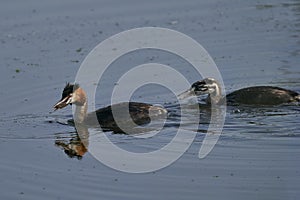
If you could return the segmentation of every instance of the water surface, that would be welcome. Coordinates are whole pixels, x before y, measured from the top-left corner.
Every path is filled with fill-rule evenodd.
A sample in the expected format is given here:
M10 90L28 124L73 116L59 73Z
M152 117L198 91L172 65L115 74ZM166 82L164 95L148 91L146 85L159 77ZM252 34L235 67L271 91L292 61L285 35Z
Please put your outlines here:
M223 77L227 92L251 85L275 85L300 92L300 78L299 63L300 59L299 38L300 2L296 0L286 1L244 1L240 0L228 1L133 1L53 1L43 2L31 0L25 2L21 1L3 1L0 8L0 33L1 55L0 91L1 97L0 114L0 158L0 199L7 199L153 199L229 199L299 199L299 167L300 143L299 106L290 106L267 108L228 108L224 131L213 151L204 159L198 159L198 152L203 140L207 126L201 126L193 144L181 158L169 167L152 173L142 174L126 174L106 167L86 152L81 159L69 158L57 144L58 140L68 142L76 136L75 129L55 122L71 118L71 107L51 114L53 104L60 98L62 88L66 81L73 81L80 64L90 51L100 42L112 35L131 28L149 26L156 26L170 28L187 34L203 45L214 59ZM108 105L110 101L109 94L119 76L130 67L149 62L156 62L169 65L184 73L191 82L200 78L185 61L173 55L156 51L144 51L134 53L115 62L103 81L105 88L97 91L97 107ZM173 138L176 128L176 121L162 132L149 140L121 135L106 133L112 141L126 149L138 152L147 152L161 147ZM139 90L132 100L152 103L169 104L175 96L159 87L150 87L146 90Z

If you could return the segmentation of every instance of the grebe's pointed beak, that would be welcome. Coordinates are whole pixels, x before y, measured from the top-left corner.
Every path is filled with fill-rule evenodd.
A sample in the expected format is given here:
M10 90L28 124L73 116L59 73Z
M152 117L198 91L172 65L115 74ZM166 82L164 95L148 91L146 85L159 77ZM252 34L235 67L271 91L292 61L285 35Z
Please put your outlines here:
M195 96L194 88L191 88L178 95L177 96L178 100L182 100L189 97L194 96Z
M55 108L54 112L55 111L59 109L61 109L65 107L70 104L71 104L72 98L72 96L70 95L62 99L54 105L54 110Z

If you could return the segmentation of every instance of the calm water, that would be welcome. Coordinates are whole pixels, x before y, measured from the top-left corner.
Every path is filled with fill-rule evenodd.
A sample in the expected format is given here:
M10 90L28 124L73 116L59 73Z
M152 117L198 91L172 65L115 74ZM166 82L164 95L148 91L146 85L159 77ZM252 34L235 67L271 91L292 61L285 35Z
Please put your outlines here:
M213 151L204 159L198 159L198 152L203 140L207 126L203 123L193 143L186 153L172 165L156 172L144 174L129 174L116 171L105 166L98 161L89 153L85 153L81 159L69 158L57 144L61 142L69 143L76 138L74 128L56 123L71 118L71 107L51 114L53 104L60 98L62 88L67 81L73 82L80 64L87 55L97 44L110 36L131 28L149 26L156 26L170 28L187 34L202 44L214 59L222 75L227 92L251 85L275 85L300 92L300 50L299 46L300 20L300 1L245 1L241 0L227 1L144 1L65 1L9 1L3 0L0 9L0 35L1 55L0 91L1 97L0 116L0 199L7 199L158 199L255 199L299 199L300 167L300 110L299 106L281 106L270 108L228 108L223 132ZM133 53L114 62L103 80L104 87L97 91L97 108L110 103L109 94L120 76L133 66L149 62L155 62L169 65L180 71L192 82L201 78L182 59L164 52L150 50ZM162 133L150 139L140 139L124 135L106 133L111 140L122 148L137 152L149 152L164 146L174 137L177 126L176 117ZM132 100L169 105L176 98L170 92L162 88L154 86L142 88L133 96ZM176 107L172 110L176 113Z

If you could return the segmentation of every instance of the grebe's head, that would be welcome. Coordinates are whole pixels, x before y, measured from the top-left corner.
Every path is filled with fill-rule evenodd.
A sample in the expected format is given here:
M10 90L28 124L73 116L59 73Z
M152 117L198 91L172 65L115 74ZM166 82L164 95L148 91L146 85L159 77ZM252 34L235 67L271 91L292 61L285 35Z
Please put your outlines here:
M79 84L73 84L67 83L63 91L62 95L61 100L57 102L54 106L55 110L64 108L65 107L68 105L72 105L73 103L76 105L82 105L84 104L86 100L86 96L84 91L80 88Z
M198 81L192 84L190 88L186 91L178 95L179 100L180 99L183 99L189 97L193 95L199 96L200 95L216 93L219 94L220 90L220 88L219 84L215 79L211 78L205 78L205 79Z

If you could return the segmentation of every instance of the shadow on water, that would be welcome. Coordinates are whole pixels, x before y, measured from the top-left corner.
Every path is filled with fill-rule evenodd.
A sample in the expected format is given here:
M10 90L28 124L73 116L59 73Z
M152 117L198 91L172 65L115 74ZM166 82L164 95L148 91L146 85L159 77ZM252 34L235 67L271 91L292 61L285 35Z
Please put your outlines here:
M224 129L224 135L232 136L237 137L256 138L275 137L300 137L299 124L300 109L299 105L281 105L283 106L265 107L246 107L232 108L228 114Z

